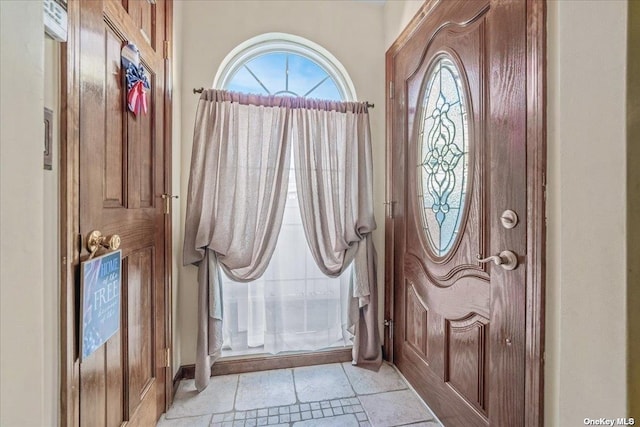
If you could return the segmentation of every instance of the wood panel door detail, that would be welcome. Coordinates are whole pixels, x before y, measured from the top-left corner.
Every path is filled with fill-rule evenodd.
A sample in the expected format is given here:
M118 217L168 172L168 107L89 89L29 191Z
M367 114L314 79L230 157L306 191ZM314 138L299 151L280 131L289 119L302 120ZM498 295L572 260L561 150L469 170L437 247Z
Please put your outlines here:
M68 215L82 240L94 229L106 235L118 234L121 238L122 261L121 315L120 330L87 359L79 360L77 330L67 340L63 355L69 363L62 367L72 370L64 378L74 385L65 389L73 395L63 402L63 422L70 425L91 426L153 426L168 406L171 375L166 356L170 341L169 323L170 299L168 266L170 230L161 195L169 188L170 163L166 156L169 140L166 133L169 109L165 74L168 62L164 46L170 35L171 2L139 0L69 1L69 12L72 32L66 54L68 121L67 154L76 153L68 158L67 176L77 173L77 186L67 187ZM140 51L140 58L151 87L147 93L148 111L137 116L127 110L126 83L120 57L122 47L133 42ZM86 247L80 247L73 255L75 266L88 257ZM77 306L68 322L78 322L79 311ZM80 292L77 287L70 292Z
M527 286L542 265L531 260L540 247L531 245L532 220L543 211L529 209L541 184L541 173L536 177L537 183L527 187L534 151L528 139L528 37L528 13L535 9L530 1L492 0L462 1L427 1L412 28L387 52L387 78L389 82L388 121L388 195L392 208L387 223L387 280L392 284L386 302L393 301L393 360L446 426L522 426L539 416L526 414L525 401L530 392L527 369L531 348L540 348L540 323L526 327L532 318L529 303L536 302ZM480 260L507 250L516 254L519 266L512 270ZM513 228L504 227L500 218L507 209L518 214L518 224Z

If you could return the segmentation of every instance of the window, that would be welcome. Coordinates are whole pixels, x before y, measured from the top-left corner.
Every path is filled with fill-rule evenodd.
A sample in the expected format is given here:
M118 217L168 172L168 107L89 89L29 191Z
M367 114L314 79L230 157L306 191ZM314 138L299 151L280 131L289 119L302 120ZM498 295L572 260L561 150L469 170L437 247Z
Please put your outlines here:
M223 356L253 353L277 353L285 351L310 351L348 344L350 336L344 329L346 322L347 298L351 276L351 266L338 278L328 278L319 270L308 248L300 214L295 178L295 166L292 159L284 218L274 255L263 277L250 283L237 283L223 275L224 310L225 314ZM214 81L214 87L228 90L266 95L311 97L321 99L350 101L356 99L354 87L344 68L331 54L318 45L298 37L279 33L270 33L252 39L235 48L223 62Z
M269 52L256 57L242 64L231 77L226 88L233 91L284 96L311 97L325 99L340 100L342 97L336 84L327 72L307 57L292 52Z
M319 45L300 37L281 33L269 33L251 39L236 47L224 60L215 78L213 87L235 91L269 95L299 96L335 100L352 101L356 99L355 89L345 69L335 57Z

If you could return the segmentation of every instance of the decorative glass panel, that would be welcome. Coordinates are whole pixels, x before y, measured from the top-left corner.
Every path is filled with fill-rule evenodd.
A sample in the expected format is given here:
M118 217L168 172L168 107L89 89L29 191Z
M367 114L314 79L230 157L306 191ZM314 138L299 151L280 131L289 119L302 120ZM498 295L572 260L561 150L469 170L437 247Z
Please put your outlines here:
M423 227L431 248L437 256L444 256L451 250L459 233L466 197L468 178L469 150L469 142L466 103L466 97L461 81L461 75L453 61L442 55L431 68L423 96L422 114L418 139L418 188Z

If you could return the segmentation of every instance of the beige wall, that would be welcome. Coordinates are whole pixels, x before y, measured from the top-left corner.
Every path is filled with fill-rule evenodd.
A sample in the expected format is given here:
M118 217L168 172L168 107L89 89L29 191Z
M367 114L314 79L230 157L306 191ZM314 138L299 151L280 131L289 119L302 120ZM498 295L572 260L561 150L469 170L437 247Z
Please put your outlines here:
M43 145L44 57L43 12L41 2L0 1L0 50L2 57L0 64L0 157L1 161L0 178L0 426L46 426L57 424L50 417L51 407L57 404L57 394L51 394L49 369L56 370L46 358L56 351L49 337L44 336L50 331L50 309L44 297L50 294L45 288L52 285L44 276L44 223L43 219L44 199Z
M627 187L628 196L627 216L627 245L628 249L627 258L628 277L627 284L627 305L628 315L627 328L628 352L629 414L634 414L640 418L640 309L640 244L640 166L640 110L640 2L630 0L628 18L628 46L627 50L628 58L627 81Z
M425 2L421 0L388 0L384 6L384 43L385 49L388 49L402 31L414 16L418 10Z
M546 354L545 421L547 426L581 426L584 418L621 417L626 415L626 258L625 86L627 2L618 0L549 2L548 10L548 173L547 214L548 220Z
M338 8L337 3L328 1L216 1L191 1L183 3L184 17L183 39L182 90L184 95L182 105L182 167L181 208L184 215L195 111L198 98L190 93L193 87L210 87L220 64L227 54L240 43L259 34L270 32L281 32L293 34L311 40L331 52L344 66L352 78L359 100L364 100L377 104L371 112L371 126L373 141L374 168L380 172L374 178L374 203L378 229L374 234L374 240L378 253L380 301L383 297L383 278L382 271L384 250L383 217L384 181L384 77L383 10L382 4L353 1L343 1ZM193 363L196 344L196 267L189 266L181 270L178 297L178 320L183 364ZM179 251L176 256L183 256Z
M59 389L59 306L59 258L59 160L60 79L60 44L47 37L45 41L44 70L44 106L53 111L52 153L53 159L52 170L43 170L43 188L44 192L43 207L43 224L45 232L43 236L44 286L44 326L45 393L50 396L55 396ZM58 416L59 409L57 400L46 399L44 411L47 419L55 420Z
M183 1L174 1L173 22L172 66L173 76L172 107L173 107L172 128L172 194L181 196L178 200L172 202L172 238L173 248L172 271L172 295L173 299L172 314L172 328L173 338L172 359L174 375L182 364L181 353L182 348L178 310L179 292L179 278L181 266L182 240L181 226L183 219L180 207L182 206L182 195L187 193L181 192L181 179L182 165L181 152L182 114L181 110L182 100L182 54L184 50L182 44L183 20Z

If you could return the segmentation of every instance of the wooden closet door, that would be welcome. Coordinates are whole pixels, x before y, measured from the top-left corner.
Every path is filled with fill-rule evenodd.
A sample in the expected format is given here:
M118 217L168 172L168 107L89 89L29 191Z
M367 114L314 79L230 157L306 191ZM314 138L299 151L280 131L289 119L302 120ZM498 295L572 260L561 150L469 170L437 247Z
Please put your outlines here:
M85 243L90 232L98 230L105 235L119 235L121 239L122 259L121 317L120 330L92 355L77 362L78 405L75 423L81 426L153 426L168 405L168 388L171 378L167 355L170 338L167 326L169 322L168 293L169 276L167 266L169 230L162 195L167 190L170 163L166 157L168 139L165 134L167 98L165 82L167 23L171 13L171 3L160 0L94 0L69 3L69 8L78 12L76 56L78 91L78 219L79 233ZM147 94L148 112L135 115L126 108L126 83L121 63L121 49L128 43L134 43L140 51L140 57L151 87ZM80 261L87 259L86 247L80 251Z

